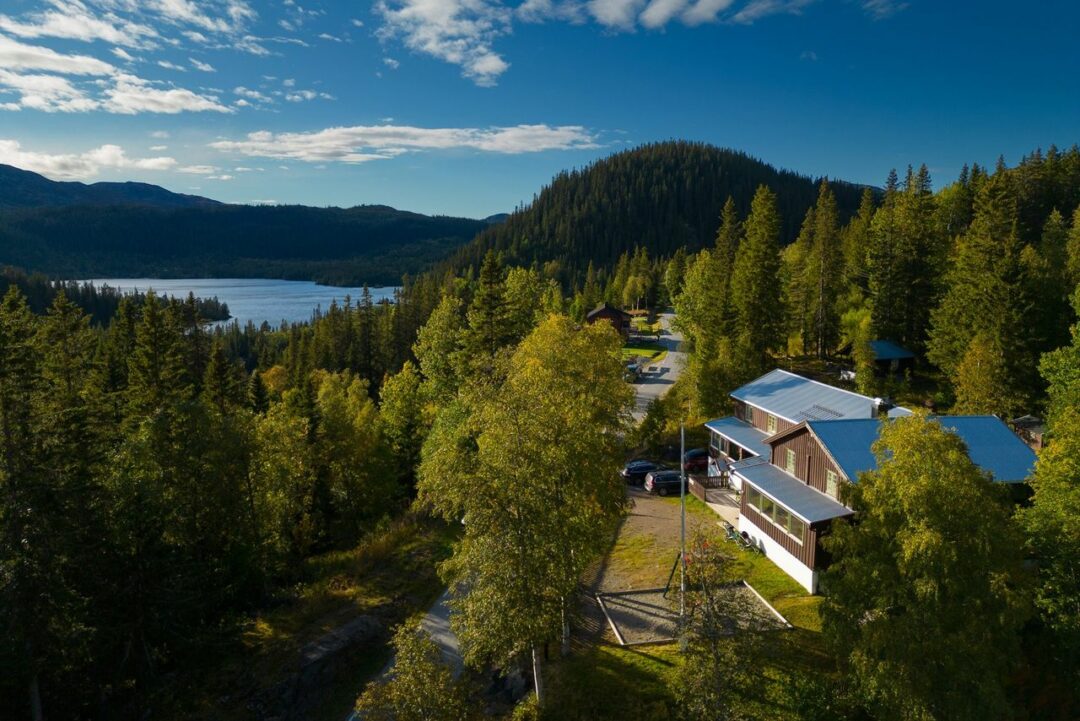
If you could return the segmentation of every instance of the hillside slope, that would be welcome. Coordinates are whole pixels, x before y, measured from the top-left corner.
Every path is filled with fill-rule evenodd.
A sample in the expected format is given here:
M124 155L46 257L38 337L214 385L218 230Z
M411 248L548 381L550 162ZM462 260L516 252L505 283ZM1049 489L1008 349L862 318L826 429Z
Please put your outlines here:
M79 205L106 206L122 204L137 204L161 207L194 207L220 205L217 201L198 196L175 193L155 185L135 182L100 182L92 184L73 182L53 181L39 174L0 163L0 208L28 208Z
M647 145L612 155L582 169L561 173L524 208L513 213L504 223L489 228L455 254L449 263L459 269L479 262L489 248L501 250L509 263L557 262L564 280L580 279L591 261L600 266L612 266L621 254L641 245L653 255L669 255L683 245L693 250L713 242L725 198L732 196L744 217L758 185L769 185L778 195L784 243L794 240L807 209L816 201L819 180L777 169L744 153L699 143L675 141ZM863 187L843 182L833 182L842 222L857 210Z

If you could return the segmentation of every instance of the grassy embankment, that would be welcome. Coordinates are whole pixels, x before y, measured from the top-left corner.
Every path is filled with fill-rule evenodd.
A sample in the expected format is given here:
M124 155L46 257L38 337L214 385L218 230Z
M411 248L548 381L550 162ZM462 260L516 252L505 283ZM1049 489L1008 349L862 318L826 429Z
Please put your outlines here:
M628 721L668 720L675 715L674 681L680 673L694 673L694 669L685 666L676 644L630 648L616 646L608 633L604 640L578 649L569 657L550 664L547 683L549 696L545 719L616 719ZM798 717L790 713L803 686L798 680L818 675L834 666L823 647L819 614L820 596L811 596L763 555L746 551L726 539L715 524L716 514L694 498L688 499L688 515L703 524L735 559L737 571L794 625L794 630L776 632L767 657L752 661L760 667L756 687L741 690L736 703L748 718ZM606 561L642 587L663 585L671 564L672 549L649 534L620 532ZM668 499L662 502L677 504L678 499Z

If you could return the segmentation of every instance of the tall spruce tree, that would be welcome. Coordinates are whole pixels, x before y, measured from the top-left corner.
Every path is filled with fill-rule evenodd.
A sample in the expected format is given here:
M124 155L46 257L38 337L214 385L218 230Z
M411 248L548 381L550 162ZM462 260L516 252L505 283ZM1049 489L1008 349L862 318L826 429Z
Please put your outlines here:
M1016 233L1016 206L1007 175L998 172L977 192L975 217L967 233L958 240L954 262L946 277L947 288L940 305L933 311L928 356L956 383L958 368L975 334L982 334L1005 354L1005 370L1008 387L1028 391L1018 381L1034 364L1025 325L1024 294L1020 243Z
M745 236L739 247L731 283L731 292L735 314L735 344L740 366L746 375L752 375L762 370L767 364L770 353L781 346L784 338L785 317L781 299L779 236L780 224L775 193L766 186L760 186L755 194L750 213L745 223Z
M827 181L822 180L817 203L814 210L812 242L805 260L802 281L805 287L804 294L808 316L806 324L810 332L810 345L817 356L822 359L837 346L839 330L838 300L842 291L843 275L843 259L839 232L836 199Z

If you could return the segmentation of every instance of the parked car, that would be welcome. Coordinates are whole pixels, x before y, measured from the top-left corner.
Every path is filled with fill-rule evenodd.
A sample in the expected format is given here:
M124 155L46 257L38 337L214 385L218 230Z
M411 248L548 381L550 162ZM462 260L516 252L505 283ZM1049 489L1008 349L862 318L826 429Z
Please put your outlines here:
M683 457L683 468L686 473L702 473L707 472L709 457L708 450L703 448L698 448L687 451Z
M642 485L647 474L654 471L669 470L669 466L658 462L646 459L634 459L627 463L625 467L620 471L620 475L624 479L626 483L634 485Z
M676 495L681 492L681 483L680 472L676 470L662 470L648 473L645 477L644 488L647 492L656 494L660 496L666 496L670 494Z

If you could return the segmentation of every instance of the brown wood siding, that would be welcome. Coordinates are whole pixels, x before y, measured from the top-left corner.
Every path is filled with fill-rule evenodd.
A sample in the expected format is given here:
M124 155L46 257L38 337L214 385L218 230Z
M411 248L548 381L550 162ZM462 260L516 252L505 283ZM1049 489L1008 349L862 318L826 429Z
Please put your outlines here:
M770 414L754 406L750 406L752 413L752 425L761 431L768 432L768 426L767 419ZM735 416L741 420L745 420L745 410L748 406L744 402L734 399ZM780 432L797 425L777 416L777 423L776 432Z
M770 521L761 516L756 510L748 505L746 498L747 494L743 492L740 503L740 513L788 552L809 568L814 569L817 539L817 529L808 525L804 541L801 545L789 535L781 531Z
M796 455L796 477L822 492L826 492L826 471L830 470L837 474L838 482L843 482L844 476L828 456L817 440L808 429L802 428L772 446L772 464L786 471L786 450L793 450Z

